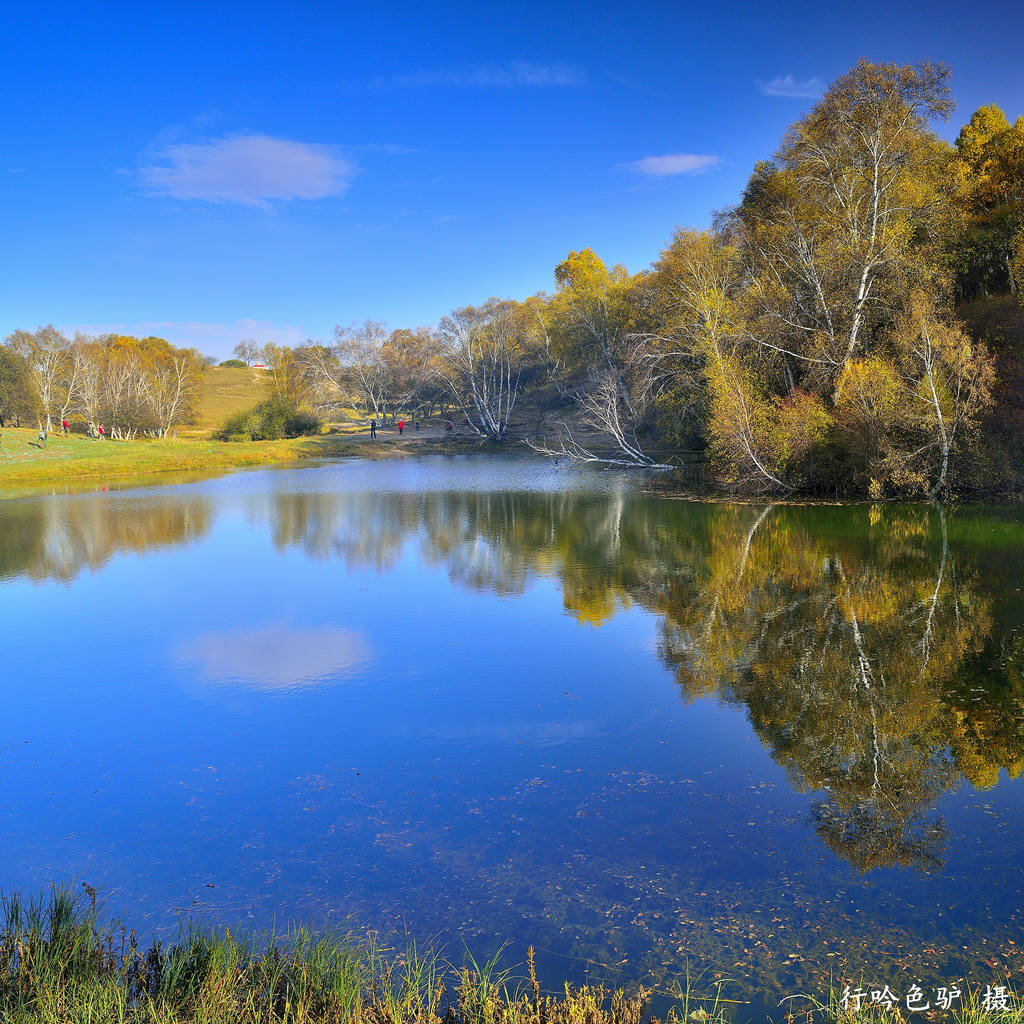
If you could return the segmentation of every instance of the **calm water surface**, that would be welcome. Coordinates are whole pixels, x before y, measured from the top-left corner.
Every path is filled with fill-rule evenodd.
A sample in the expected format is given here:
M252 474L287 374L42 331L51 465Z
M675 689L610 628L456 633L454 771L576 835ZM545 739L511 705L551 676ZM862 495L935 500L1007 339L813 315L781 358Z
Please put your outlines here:
M901 982L1024 977L1024 513L1021 509L823 508L688 503L639 494L630 478L516 459L438 458L252 471L178 486L0 500L0 606L4 703L0 742L0 885L33 890L57 878L95 885L110 911L146 931L170 935L182 915L259 927L295 921L402 930L487 954L509 938L515 960L533 942L550 984L564 976L668 986L688 962L738 978L736 991L823 992L830 971Z

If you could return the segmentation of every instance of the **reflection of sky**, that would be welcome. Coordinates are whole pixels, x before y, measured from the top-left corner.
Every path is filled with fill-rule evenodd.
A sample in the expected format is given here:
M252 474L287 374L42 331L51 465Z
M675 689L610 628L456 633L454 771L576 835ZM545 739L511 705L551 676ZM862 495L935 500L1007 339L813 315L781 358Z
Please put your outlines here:
M337 628L308 628L277 625L253 629L237 629L206 633L183 645L181 655L183 664L195 666L202 680L215 684L233 684L269 691L286 690L310 684L339 682L350 677L370 660L369 645L361 634Z

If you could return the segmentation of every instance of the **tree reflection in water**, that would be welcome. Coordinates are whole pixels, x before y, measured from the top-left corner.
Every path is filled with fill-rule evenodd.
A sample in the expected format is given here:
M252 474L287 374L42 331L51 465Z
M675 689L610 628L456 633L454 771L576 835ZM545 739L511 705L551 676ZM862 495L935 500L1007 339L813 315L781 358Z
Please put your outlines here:
M819 795L812 812L817 834L836 853L862 872L889 865L931 870L942 866L947 834L937 802L965 779L978 788L992 787L1002 770L1017 776L1024 765L1024 637L993 610L1008 599L998 571L979 572L978 557L995 558L1008 579L1019 573L1019 545L980 545L976 521L931 506L840 509L681 503L629 493L463 491L324 493L284 492L245 496L249 523L267 526L277 548L299 548L312 558L384 571L394 568L408 544L416 544L421 561L442 568L457 585L499 595L519 595L538 575L558 580L565 607L582 623L601 625L621 606L639 606L659 617L661 655L687 701L708 697L744 707L756 733L799 790ZM0 577L69 580L120 552L182 544L205 536L216 518L217 500L192 493L141 494L110 503L94 495L70 501L33 498L5 510Z
M0 579L24 576L36 580L72 581L84 571L100 569L119 553L140 553L159 548L176 547L202 539L209 531L214 521L214 503L207 497L199 495L179 496L173 498L140 496L129 498L91 493L71 499L50 497L23 499L8 505L0 518Z
M500 594L519 593L538 574L558 579L566 608L582 622L601 624L620 606L638 605L660 616L660 657L672 670L685 700L709 697L745 706L751 724L798 790L821 794L812 811L817 833L829 847L861 872L889 865L931 870L942 866L947 832L936 802L965 779L980 789L993 785L1002 769L1016 776L1024 766L1024 718L1013 707L1024 695L1020 673L994 677L985 647L1001 641L993 632L992 601L975 567L950 542L950 515L937 506L838 509L679 504L636 495L489 493L457 492L410 495L290 495L272 511L272 530L278 544L302 546L310 554L338 556L351 565L391 566L407 541L414 539L426 561L446 568L452 580L464 586Z

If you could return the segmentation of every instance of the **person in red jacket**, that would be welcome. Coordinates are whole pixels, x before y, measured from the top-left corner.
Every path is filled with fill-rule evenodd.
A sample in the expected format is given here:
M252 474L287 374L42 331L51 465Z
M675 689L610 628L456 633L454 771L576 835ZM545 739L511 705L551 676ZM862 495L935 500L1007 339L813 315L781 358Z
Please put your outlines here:
M403 433L404 427L404 419L400 419L398 422L398 427L400 435Z

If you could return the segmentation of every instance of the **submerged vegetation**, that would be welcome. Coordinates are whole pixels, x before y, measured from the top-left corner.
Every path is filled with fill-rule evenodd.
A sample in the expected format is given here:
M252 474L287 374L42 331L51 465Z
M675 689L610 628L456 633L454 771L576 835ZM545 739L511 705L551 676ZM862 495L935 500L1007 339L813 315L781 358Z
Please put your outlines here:
M376 935L316 934L302 927L260 938L211 928L183 927L175 943L140 945L135 933L101 919L92 889L83 886L89 896L54 886L41 900L7 894L0 904L0 1018L7 1024L63 1024L90 1021L112 1024L464 1024L657 1024L649 1011L650 992L640 987L630 996L620 989L610 993L601 986L564 984L557 994L542 994L531 947L527 952L526 977L517 977L501 963L502 950L481 963L467 951L458 967L407 936L401 949L387 948ZM697 989L698 982L685 968L665 1017L670 1024L692 1021L727 1024L733 1001L723 995L721 980ZM874 1021L896 1024L906 1018L898 1006L866 1005L854 1010L847 990L833 987L821 1000L801 996L800 1005L785 1012L788 1020L824 1020L840 1022ZM991 997L967 988L963 1002L950 1007L949 1018L959 1024L1024 1022L1024 1007L1004 985L997 1008Z
M268 392L301 415L364 426L437 413L492 442L524 441L539 451L583 461L682 469L685 483L744 492L883 498L1019 491L1022 485L1020 281L1024 272L1024 117L1012 124L994 105L978 109L950 145L934 129L953 112L949 70L940 64L895 65L860 61L787 131L772 159L757 163L736 206L718 213L709 230L679 230L651 267L638 273L606 264L590 247L571 252L554 270L555 290L519 301L495 299L452 311L434 328L396 329L370 321L336 329L333 343L238 345L234 363L264 375ZM155 339L64 337L51 327L13 333L0 353L0 423L106 423L108 436L164 435L194 418L204 365L199 356ZM253 409L223 426L223 435L239 440L292 435L297 429Z

